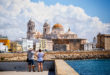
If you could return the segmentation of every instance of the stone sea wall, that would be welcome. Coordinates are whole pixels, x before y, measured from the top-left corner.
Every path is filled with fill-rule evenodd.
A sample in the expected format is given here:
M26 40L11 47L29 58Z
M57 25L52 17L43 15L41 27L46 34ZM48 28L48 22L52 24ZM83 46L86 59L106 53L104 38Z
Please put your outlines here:
M66 60L77 59L89 59L104 58L110 58L110 51L76 51L72 52L68 51L70 52L64 51L59 51L61 52L57 51L55 52L45 52L45 55L44 60L49 60L62 59L66 59L64 60L68 59ZM0 61L26 61L27 57L27 53L0 53ZM37 60L37 58L35 55L35 60Z
M55 60L55 74L58 75L80 75L71 67L63 60Z
M80 59L97 59L110 58L110 51L81 51L79 52L59 52L47 53L47 58L54 59L63 59L67 60Z

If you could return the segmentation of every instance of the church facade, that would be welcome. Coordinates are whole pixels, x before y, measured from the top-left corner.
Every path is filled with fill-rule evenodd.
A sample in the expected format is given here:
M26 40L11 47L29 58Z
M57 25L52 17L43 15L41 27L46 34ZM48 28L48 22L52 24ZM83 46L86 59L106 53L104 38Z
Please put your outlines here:
M56 51L60 51L75 50L82 50L84 45L84 43L85 45L87 40L82 38L78 38L77 34L76 34L73 32L71 32L70 27L66 33L64 30L64 29L63 25L59 24L54 24L52 28L52 30L50 26L47 22L44 23L43 28L43 33L41 33L36 30L35 29L35 23L31 20L30 19L27 25L27 39L39 39L39 38L48 40L52 41L53 50L52 48L52 50Z
M43 36L41 33L35 30L35 25L34 21L33 21L30 19L27 25L27 39L36 39L44 37Z
M35 30L35 23L31 20L30 19L27 25L27 38L30 39L36 39L41 38L50 40L55 39L74 39L78 38L77 35L78 34L76 34L72 32L71 33L70 27L67 32L64 32L64 30L63 25L59 24L54 24L52 28L52 31L50 31L50 25L46 22L44 23L43 28L43 33L41 33Z

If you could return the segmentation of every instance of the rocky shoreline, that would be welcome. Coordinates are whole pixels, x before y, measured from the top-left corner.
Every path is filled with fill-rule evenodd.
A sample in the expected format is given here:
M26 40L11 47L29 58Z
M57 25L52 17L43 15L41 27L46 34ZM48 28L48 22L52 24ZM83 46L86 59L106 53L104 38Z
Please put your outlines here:
M81 59L79 60L84 59L106 59L104 58L109 59L110 59L110 51L73 51L75 52L66 51L62 52L64 51L58 51L56 52L45 52L45 56L44 60L53 60L57 59L72 60L76 60ZM27 53L0 53L0 61L26 61L27 57ZM35 59L36 60L37 60L36 56Z

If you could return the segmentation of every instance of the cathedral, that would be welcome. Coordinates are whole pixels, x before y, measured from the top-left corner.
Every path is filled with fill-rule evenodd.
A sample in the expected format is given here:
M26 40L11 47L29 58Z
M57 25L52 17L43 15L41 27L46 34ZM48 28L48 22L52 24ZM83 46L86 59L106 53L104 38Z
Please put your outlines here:
M36 39L40 38L49 40L56 39L74 39L79 38L76 36L78 35L73 32L71 32L70 27L67 32L64 32L64 28L63 25L59 24L54 24L52 28L52 31L50 31L50 27L51 28L49 24L46 22L44 23L43 28L43 33L41 33L37 31L36 31L35 27L35 23L30 19L27 25L27 39Z
M49 40L47 41L52 41L52 45L51 43L52 47L52 50L55 51L60 50L60 51L64 50L62 51L71 50L79 50L80 49L81 50L85 47L83 47L87 42L86 43L87 40L82 38L78 38L77 34L76 34L73 32L71 32L70 27L66 33L64 30L64 29L63 25L59 24L54 24L52 27L52 29L49 28L51 28L49 24L46 22L44 23L43 28L43 33L41 33L36 30L35 29L35 23L31 20L30 19L27 25L27 39L40 39L38 38Z

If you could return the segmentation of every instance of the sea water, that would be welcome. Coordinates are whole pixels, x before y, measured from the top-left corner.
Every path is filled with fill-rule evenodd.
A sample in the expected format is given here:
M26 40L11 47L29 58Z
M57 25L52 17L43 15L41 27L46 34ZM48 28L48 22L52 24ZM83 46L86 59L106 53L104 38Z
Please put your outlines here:
M67 63L73 68L81 75L110 75L110 59L90 59L88 60L66 60Z

